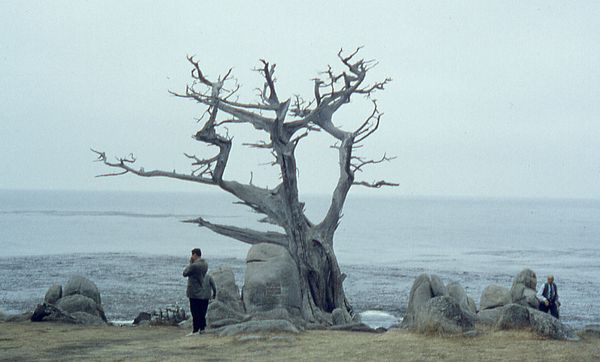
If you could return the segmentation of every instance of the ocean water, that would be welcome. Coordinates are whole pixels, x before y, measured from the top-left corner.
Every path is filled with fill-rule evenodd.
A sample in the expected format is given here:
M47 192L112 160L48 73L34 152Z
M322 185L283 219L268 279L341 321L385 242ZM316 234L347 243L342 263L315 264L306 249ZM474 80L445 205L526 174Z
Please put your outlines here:
M596 308L600 286L600 200L538 200L362 197L350 195L335 240L335 250L342 269L348 276L344 285L351 303L357 311L385 311L400 318L404 313L411 284L417 275L424 272L439 274L445 282L458 281L477 302L485 286L494 283L510 287L513 276L527 266L538 274L538 286L550 272L555 275L562 301L561 318L575 327L600 322L600 311ZM239 205L229 195L204 193L67 192L63 191L0 191L0 309L11 314L31 309L42 300L46 289L53 283L64 283L71 275L82 274L95 281L102 293L104 307L109 318L116 320L132 319L137 313L174 304L186 305L185 280L180 274L193 247L201 247L211 267L228 266L233 268L239 286L243 283L244 259L249 245L225 238L193 225L179 222L199 215L214 222L253 227L264 230L274 227L256 222L260 216ZM328 206L328 197L310 196L304 198L309 218L316 222Z

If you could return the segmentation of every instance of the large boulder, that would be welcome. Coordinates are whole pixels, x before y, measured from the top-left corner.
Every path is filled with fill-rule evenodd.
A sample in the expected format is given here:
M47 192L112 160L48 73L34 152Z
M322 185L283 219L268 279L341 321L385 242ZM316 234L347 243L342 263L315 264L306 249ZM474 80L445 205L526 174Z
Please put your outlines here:
M493 284L486 287L483 291L480 300L480 310L490 309L500 307L511 303L511 294L509 289L498 285Z
M430 277L426 274L421 274L414 281L410 291L408 305L406 314L403 319L402 326L406 327L410 327L414 325L416 312L419 308L427 303L433 296Z
M214 328L218 326L222 326L227 324L231 324L238 323L245 319L246 316L226 304L217 300L209 304L206 317L207 323L209 327Z
M431 292L432 290L433 297L440 296L448 295L448 290L441 279L438 275L432 274L430 278Z
M521 284L525 286L527 288L535 290L537 286L537 278L536 274L533 270L526 268L525 268L516 275L513 281L513 286L517 284Z
M272 244L261 243L252 246L247 254L245 280L242 296L246 313L250 314L280 308L286 309L293 315L300 315L302 301L299 274L294 261L285 247Z
M353 321L351 316L346 309L341 308L337 308L332 311L332 322L334 326L337 325L344 325L352 323Z
M502 311L499 316L498 320L496 324L496 328L501 330L512 329L517 329L526 328L530 326L530 316L528 308L522 305L513 303L508 305L504 308L502 308Z
M66 312L72 314L77 312L81 312L89 314L100 318L106 322L106 317L102 309L94 300L83 295L77 294L65 296L57 301L56 306Z
M94 282L82 276L74 276L68 280L63 289L63 297L77 294L85 296L95 301L97 305L101 305L101 297L97 287Z
M450 282L446 287L448 292L448 296L454 299L459 305L463 311L468 312L474 314L477 312L476 306L474 300L467 295L465 289L457 282Z
M60 308L54 305L46 303L42 303L37 306L30 318L31 322L36 322L49 321L67 323L77 324L78 322L76 318L72 316L68 313L64 311Z
M210 273L216 285L217 291L216 300L227 305L238 312L243 313L244 309L239 289L235 282L235 277L231 268L221 267Z
M53 284L48 290L45 295L44 300L47 303L51 304L55 304L62 296L62 286L58 284Z
M535 273L530 269L524 269L516 275L513 281L510 293L511 293L511 302L534 308L538 308L539 302L536 297L537 277Z
M539 335L549 338L560 340L570 340L574 341L579 339L574 330L570 327L564 324L558 319L547 313L529 308L530 324L532 329Z
M477 322L486 325L491 326L495 326L500 318L501 315L506 306L489 309L480 310L477 314Z
M454 298L447 296L440 296L431 299L417 309L414 317L413 326L408 328L413 329L420 333L440 335L447 335L460 334L474 329L474 317L469 313L466 314Z

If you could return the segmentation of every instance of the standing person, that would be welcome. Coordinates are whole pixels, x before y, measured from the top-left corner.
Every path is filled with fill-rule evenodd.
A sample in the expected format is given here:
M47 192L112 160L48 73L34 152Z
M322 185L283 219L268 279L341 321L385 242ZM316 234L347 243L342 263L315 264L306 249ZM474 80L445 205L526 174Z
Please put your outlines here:
M539 309L544 312L550 312L552 316L558 319L559 317L559 309L560 305L558 293L556 284L554 282L554 276L550 274L547 278L547 282L543 284L539 291L541 301Z
M191 312L193 320L193 331L189 335L197 334L201 329L203 330L205 326L205 316L207 303L206 299L206 307L203 298L203 284L208 268L207 262L201 258L202 254L200 248L194 248L191 252L189 264L183 271L183 276L188 278L186 294L189 299Z

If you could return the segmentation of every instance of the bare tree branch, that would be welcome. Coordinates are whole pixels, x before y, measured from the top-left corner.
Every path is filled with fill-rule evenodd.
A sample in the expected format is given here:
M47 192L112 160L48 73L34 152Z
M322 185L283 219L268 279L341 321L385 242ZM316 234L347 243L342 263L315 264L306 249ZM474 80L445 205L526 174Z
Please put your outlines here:
M384 186L391 186L395 187L400 185L397 183L392 183L382 180L379 181L370 183L368 182L362 181L354 182L353 185L358 185L367 187L372 188L380 188Z
M288 244L287 238L285 234L274 232L261 232L249 229L226 225L214 224L207 221L200 217L198 218L182 221L186 223L193 223L198 225L201 227L205 227L218 234L232 238L251 245L262 243L268 243L283 246L287 248Z

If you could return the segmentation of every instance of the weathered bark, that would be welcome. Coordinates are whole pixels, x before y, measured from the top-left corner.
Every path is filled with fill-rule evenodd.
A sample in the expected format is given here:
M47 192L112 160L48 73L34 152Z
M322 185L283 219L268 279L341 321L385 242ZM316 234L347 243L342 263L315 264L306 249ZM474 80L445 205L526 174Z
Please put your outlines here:
M191 174L155 170L150 171L134 168L135 159L133 155L110 162L104 153L96 151L99 161L120 171L99 176L113 176L130 173L145 177L166 177L216 186L238 198L241 203L266 216L265 220L281 227L285 233L257 231L233 226L213 224L201 218L186 221L249 244L270 243L285 246L295 262L301 279L303 315L307 321L323 322L322 313L338 308L351 309L344 295L343 284L344 276L341 272L333 248L334 235L339 223L347 195L352 185L360 185L369 187L396 186L385 181L371 182L355 181L355 174L365 166L391 160L385 156L378 160L364 159L353 154L358 145L378 129L381 116L374 100L372 112L357 130L349 132L333 124L333 114L350 100L353 94L362 94L369 97L377 90L382 90L389 79L369 85L364 84L368 70L373 66L371 61L353 60L359 49L347 56L343 57L341 49L338 56L346 70L336 74L329 66L325 78L315 80L314 100L307 103L298 96L281 102L275 89L274 66L261 59L262 66L258 69L265 81L257 103L242 103L230 100L240 87L235 84L230 91L224 87L226 83L233 83L230 69L223 78L211 81L204 76L198 62L188 56L188 60L192 65L192 84L187 86L183 94L171 92L175 96L193 100L207 107L208 119L194 137L198 141L218 147L219 153L207 160L186 154L195 168ZM322 131L334 138L339 154L339 177L326 216L318 223L314 224L304 215L304 205L298 196L298 177L295 153L296 145L312 131ZM223 178L232 145L231 139L217 133L221 126L233 123L247 123L267 133L270 142L261 141L247 146L269 149L275 158L273 165L279 167L281 182L272 190ZM262 114L273 112L272 118ZM227 118L218 120L222 114Z

